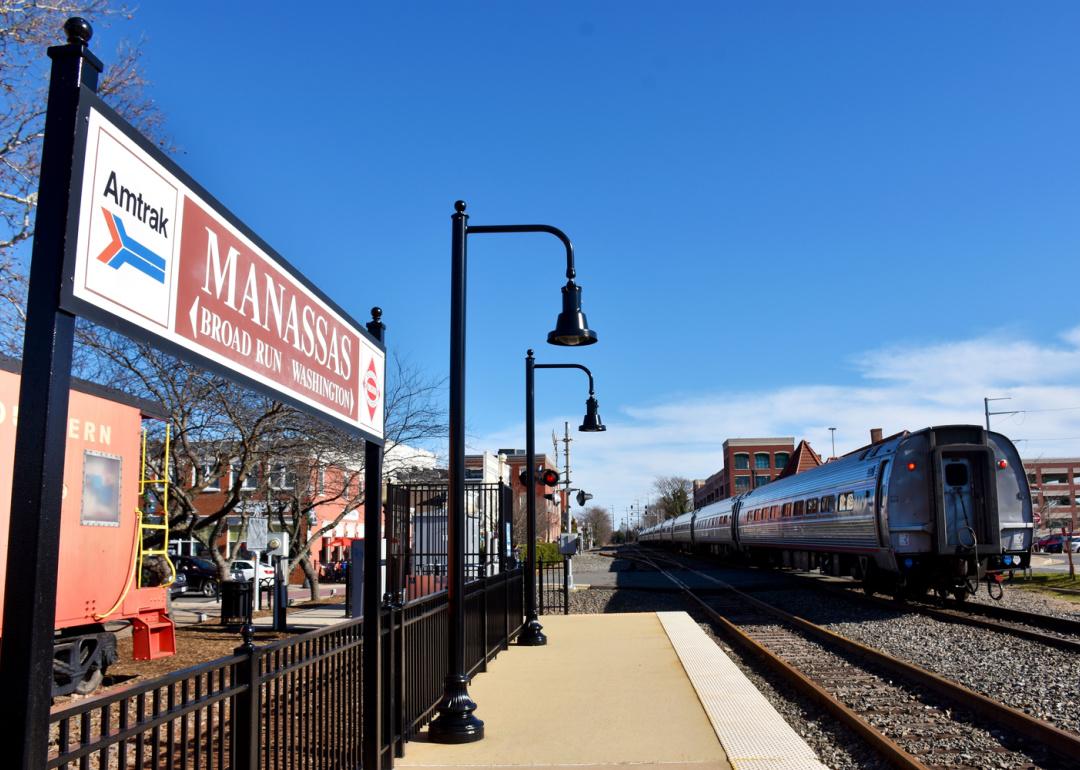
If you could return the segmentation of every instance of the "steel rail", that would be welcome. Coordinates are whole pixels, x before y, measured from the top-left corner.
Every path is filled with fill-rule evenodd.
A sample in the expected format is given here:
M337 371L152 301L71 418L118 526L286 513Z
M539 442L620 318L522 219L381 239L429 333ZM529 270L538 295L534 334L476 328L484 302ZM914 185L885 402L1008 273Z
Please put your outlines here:
M903 770L929 770L929 767L907 752L899 745L829 693L811 679L743 631L710 606L686 584L647 557L620 555L620 557L640 561L659 571L699 606L701 610L723 629L734 642L747 652L758 657L806 696L813 700L863 739L889 763Z
M943 622L980 628L1021 638L1074 653L1080 653L1080 639L1062 637L1027 628L1002 623L1024 623L1049 629L1052 624L1044 624L1045 616L989 605L965 605L961 607L937 607L915 602L860 595L853 589L818 582L814 579L796 578L807 582L811 586L834 595L841 595L858 602L901 612L914 612ZM1080 629L1080 623L1060 618L1051 619L1075 625ZM1060 633L1076 633L1075 629Z
M1066 760L1073 761L1080 755L1080 736L1030 716L912 663L906 662L817 625L747 594L712 576L673 561L679 567L727 589L747 602L788 622L807 633L870 661L895 674L920 684L938 695L972 711L985 718L1019 731L1024 736L1038 741ZM665 575L674 580L666 571L658 567ZM689 594L694 590L686 588Z

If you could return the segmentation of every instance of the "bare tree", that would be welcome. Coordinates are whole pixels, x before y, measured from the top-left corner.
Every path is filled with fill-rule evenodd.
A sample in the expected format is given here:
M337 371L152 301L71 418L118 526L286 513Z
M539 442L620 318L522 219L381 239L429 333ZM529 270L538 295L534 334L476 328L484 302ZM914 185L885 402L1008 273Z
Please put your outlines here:
M27 284L29 244L33 235L49 69L46 47L63 43L62 24L71 16L81 16L97 24L131 18L131 13L105 0L72 1L68 0L0 0L0 121L0 352L12 355L21 354ZM162 134L162 114L145 94L146 82L141 70L139 48L124 44L110 60L99 83L99 93L128 120L165 149L170 149Z
M227 558L218 545L228 532L230 518L239 521L238 541L244 540L251 515L265 516L290 537L287 572L298 566L304 571L317 597L318 578L311 561L311 548L347 516L363 506L364 441L325 422L164 353L154 347L90 325L79 328L80 374L161 405L167 415L172 434L168 522L172 536L197 540L217 566L221 578L227 577L236 553ZM441 405L442 382L425 377L419 369L394 356L387 379L385 424L385 477L408 470L409 454L395 447L425 444L443 437L447 428ZM160 435L147 459L155 476L163 477ZM324 511L335 510L335 515L328 519ZM218 487L221 478L228 478L228 484ZM322 512L316 523L315 508Z
M592 535L596 544L603 545L610 543L612 534L611 521L611 515L607 508L600 506L588 506L583 514L582 521Z
M654 507L660 511L662 519L671 518L690 511L693 507L692 498L693 485L689 479L676 476L665 476L654 479L654 488L660 497Z

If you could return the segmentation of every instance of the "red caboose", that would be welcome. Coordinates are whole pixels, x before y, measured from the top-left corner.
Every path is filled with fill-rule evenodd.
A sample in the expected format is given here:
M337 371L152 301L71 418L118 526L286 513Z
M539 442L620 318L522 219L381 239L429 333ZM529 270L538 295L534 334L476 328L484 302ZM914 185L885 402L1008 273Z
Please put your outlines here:
M117 660L116 635L105 626L120 620L132 622L137 660L161 657L175 652L174 626L167 613L166 586L139 587L140 539L141 422L144 417L160 417L151 406L117 391L81 381L73 381L68 416L57 592L54 661L54 694L89 692L98 686L107 667ZM35 511L11 511L11 470L13 465L19 384L18 363L0 359L0 465L8 479L0 479L0 624L5 590L9 515L35 515Z

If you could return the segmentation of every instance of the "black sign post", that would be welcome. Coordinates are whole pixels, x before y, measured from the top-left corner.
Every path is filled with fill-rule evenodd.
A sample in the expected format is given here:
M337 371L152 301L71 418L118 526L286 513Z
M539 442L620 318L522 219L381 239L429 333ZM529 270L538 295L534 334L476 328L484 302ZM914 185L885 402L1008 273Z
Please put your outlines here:
M21 770L38 770L46 766L53 673L53 647L63 475L75 316L60 309L60 291L67 241L76 235L67 214L78 125L76 118L81 86L94 90L103 65L87 48L93 30L84 19L72 18L64 26L68 43L47 50L52 62L29 285L14 464L7 559L3 641L0 652L0 745L5 746L5 767Z
M364 725L363 767L369 770L380 770L381 764L382 709L381 620L382 595L381 591L382 497L382 477L383 447L375 442L365 441L364 515L363 569L359 577L362 581L361 597L354 591L354 604L359 597L363 607L363 713ZM376 307L371 310L372 318L366 328L379 343L384 343L385 325L381 322L382 310ZM354 539L350 553L355 560L358 545ZM348 580L354 579L351 569Z
M379 309L365 330L276 253L95 94L102 64L87 48L93 30L85 20L73 17L64 24L68 44L48 49L52 62L31 266L14 462L6 576L8 589L4 609L4 636L0 651L0 737L7 752L4 768L39 770L47 765L63 478L75 319L77 314L151 344L365 437L367 444L367 536L379 545L384 398L384 347ZM255 372L255 363L225 355L220 348L243 357L260 348L249 345L238 351L204 333L216 312L232 306L220 297L214 311L200 295L172 320L140 315L139 298L178 298L195 285L183 275L185 242L161 207L151 226L166 240L163 255L129 238L119 224L126 211L84 205L96 189L106 198L116 181L97 189L88 168L99 169L103 151L142 164L144 177L168 186L178 205L191 206L191 230L211 238L210 224L236 239L229 254L243 250L268 282L339 332L337 348L325 360L301 347L273 347L274 378ZM123 266L146 275L151 284L132 284L125 279L102 294L76 263L107 271ZM378 720L378 643L365 650L365 699ZM79 218L100 216L111 232L109 253L91 254L91 220ZM364 592L368 611L378 640L377 601ZM239 312L229 323L247 323L247 334L258 334L259 325ZM299 348L293 367L280 365ZM107 127L111 132L108 145L101 138ZM93 125L98 141L88 141Z

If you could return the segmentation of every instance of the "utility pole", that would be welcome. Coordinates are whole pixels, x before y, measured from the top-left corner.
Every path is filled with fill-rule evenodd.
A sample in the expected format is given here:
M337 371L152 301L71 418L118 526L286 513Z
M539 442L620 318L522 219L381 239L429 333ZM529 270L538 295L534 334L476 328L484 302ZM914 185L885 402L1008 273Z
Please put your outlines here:
M828 427L831 434L832 448L831 458L834 459L836 458L835 442L835 433L837 429L836 427Z
M984 412L985 416L986 430L990 431L990 417L994 415L1013 415L1021 413L1020 411L1007 411L991 412L989 408L989 403L992 401L1011 400L1011 397L999 397L995 398L989 397L984 397Z

